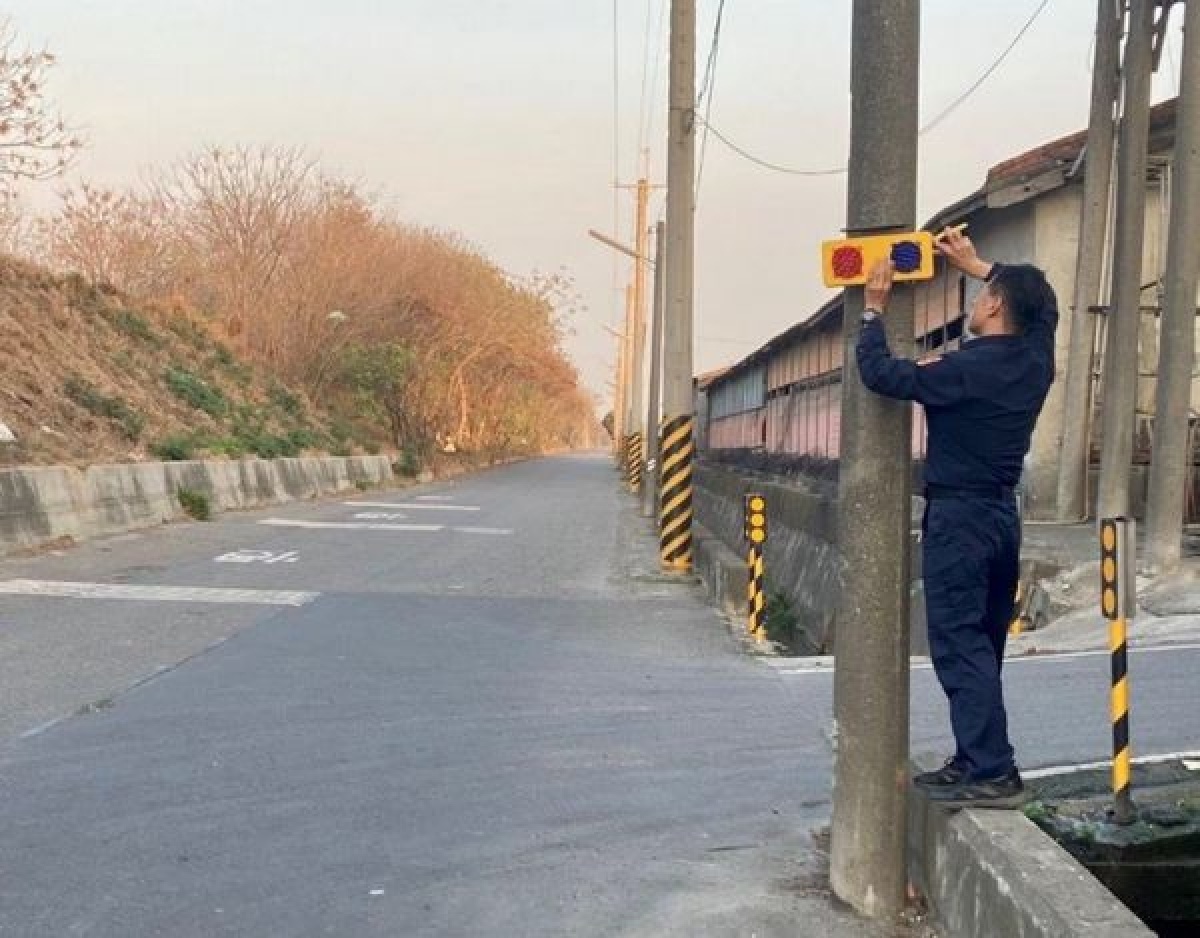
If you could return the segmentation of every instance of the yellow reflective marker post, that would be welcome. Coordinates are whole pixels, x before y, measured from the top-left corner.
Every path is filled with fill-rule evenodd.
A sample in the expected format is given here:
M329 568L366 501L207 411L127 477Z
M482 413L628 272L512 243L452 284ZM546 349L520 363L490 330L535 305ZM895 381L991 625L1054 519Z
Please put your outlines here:
M1113 740L1112 782L1114 794L1114 820L1120 824L1130 824L1137 818L1131 792L1132 758L1130 740L1127 622L1136 611L1136 545L1134 520L1125 518L1102 519L1100 527L1101 553L1101 606L1104 617L1109 620L1109 640L1111 656L1111 716Z
M766 500L762 495L751 493L744 497L744 537L748 544L748 631L758 641L766 638L765 618L764 562L763 553L767 535Z
M691 573L693 564L692 522L693 518L693 467L695 452L694 419L691 415L664 418L661 427L660 458L661 462L660 523L660 561L664 572L684 574Z
M635 432L629 437L627 475L630 491L635 494L639 493L641 489L643 470L643 440L640 432Z

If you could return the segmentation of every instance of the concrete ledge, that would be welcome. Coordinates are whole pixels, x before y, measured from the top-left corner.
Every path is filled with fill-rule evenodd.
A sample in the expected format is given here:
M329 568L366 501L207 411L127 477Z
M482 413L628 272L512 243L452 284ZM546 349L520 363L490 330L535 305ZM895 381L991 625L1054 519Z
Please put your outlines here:
M156 525L185 517L177 493L184 488L207 495L215 511L253 508L354 490L360 482L372 487L393 481L392 467L387 456L147 463L90 467L85 471L64 467L0 469L0 554L68 538L78 541Z
M911 881L929 903L936 922L955 938L1151 938L1154 934L1081 865L1019 811L967 810L952 813L935 807L914 788L909 799L909 867ZM915 771L926 771L939 765L940 761L921 757Z
M744 618L746 614L748 575L746 561L739 557L708 529L699 524L693 523L693 558L696 572L701 578L705 586L709 602L731 616Z

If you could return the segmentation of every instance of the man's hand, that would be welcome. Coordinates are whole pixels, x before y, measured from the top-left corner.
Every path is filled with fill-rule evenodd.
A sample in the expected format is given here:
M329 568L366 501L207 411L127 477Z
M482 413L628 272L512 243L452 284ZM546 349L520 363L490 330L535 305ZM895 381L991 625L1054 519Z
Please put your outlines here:
M946 227L935 239L935 245L940 254L946 258L949 263L968 275L980 279L985 279L992 268L992 264L979 258L973 243L960 229Z
M892 288L894 272L894 266L890 259L881 259L874 264L869 273L864 289L865 308L884 312Z

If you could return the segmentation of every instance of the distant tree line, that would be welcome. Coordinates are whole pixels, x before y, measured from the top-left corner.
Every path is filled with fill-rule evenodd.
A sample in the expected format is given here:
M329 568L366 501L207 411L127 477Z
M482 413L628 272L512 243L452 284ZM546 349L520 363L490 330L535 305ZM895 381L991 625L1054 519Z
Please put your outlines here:
M11 194L21 178L44 178L64 171L82 143L51 111L42 93L52 55L17 51L11 26L0 26L0 176L10 195L0 206L0 234L9 249L59 271L73 271L144 301L204 319L243 355L284 380L301 385L321 404L356 421L364 431L424 454L451 441L457 449L513 449L582 444L594 420L594 408L562 346L579 300L565 272L514 278L457 234L412 226L394 217L357 184L331 177L302 150L280 147L208 148L158 171L136 186L117 190L82 181L64 190L58 209L49 217L26 219Z

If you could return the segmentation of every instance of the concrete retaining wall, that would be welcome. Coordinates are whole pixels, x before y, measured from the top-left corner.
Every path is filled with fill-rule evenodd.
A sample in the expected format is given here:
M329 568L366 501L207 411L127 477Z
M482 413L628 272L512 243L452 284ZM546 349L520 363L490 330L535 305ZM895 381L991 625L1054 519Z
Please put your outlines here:
M766 497L769 535L765 553L767 592L786 595L798 617L803 636L801 653L831 654L842 566L837 544L837 501L826 484L797 477L786 481L702 462L696 466L694 499L696 523L703 536L718 540L744 562L743 496L752 490ZM924 507L923 498L912 498L913 549L910 553L912 584L910 615L913 655L928 655L921 574L920 521ZM709 580L708 569L721 570L709 556L715 553L697 542L698 570L704 576L711 595L718 595L727 602L734 596ZM744 614L744 576L741 595L734 599L736 613ZM722 575L728 580L731 572L723 570Z
M805 489L797 485L747 477L724 468L703 464L696 466L695 507L697 523L735 553L743 550L743 496L752 490L765 496L768 503L769 536L765 552L768 591L782 593L790 600L813 652L825 651L829 647L839 587L840 561L836 546L836 501L828 495ZM739 601L744 608L744 591Z
M342 458L304 458L269 460L201 461L95 466L83 471L65 467L0 469L0 553L34 547L64 538L80 540L156 525L185 517L176 494L181 488L208 495L214 511L252 508L352 490L359 481L375 487L393 480L390 461L385 455Z

